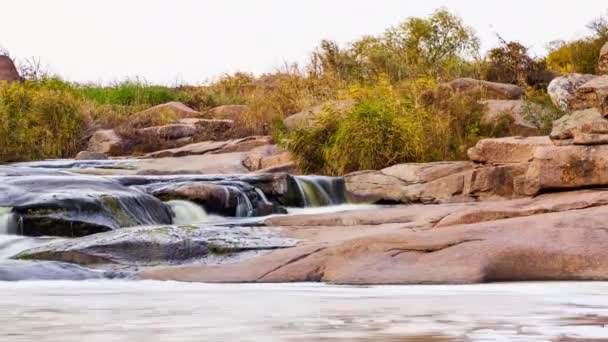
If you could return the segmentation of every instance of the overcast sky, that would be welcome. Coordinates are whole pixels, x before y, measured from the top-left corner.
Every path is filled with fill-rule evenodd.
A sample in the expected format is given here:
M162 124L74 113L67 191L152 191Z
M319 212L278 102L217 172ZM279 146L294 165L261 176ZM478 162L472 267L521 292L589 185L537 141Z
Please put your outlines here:
M592 19L606 13L608 4L607 0L579 0L575 1L525 0L496 1L490 0L197 0L3 0L0 6L0 45L17 57L39 57L51 70L72 81L87 82L110 82L136 76L142 77L150 82L167 84L204 82L221 74L240 70L261 73L274 70L286 62L303 62L322 39L332 39L344 44L363 35L379 33L410 16L425 16L443 6L460 16L475 29L486 49L497 43L496 32L508 40L519 40L541 55L547 43L557 39L573 39L587 34L585 26Z

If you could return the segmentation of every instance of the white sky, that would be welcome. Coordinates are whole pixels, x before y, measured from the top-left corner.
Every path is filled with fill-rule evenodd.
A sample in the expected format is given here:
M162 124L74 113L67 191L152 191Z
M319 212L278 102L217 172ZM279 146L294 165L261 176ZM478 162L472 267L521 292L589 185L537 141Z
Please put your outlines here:
M475 29L486 49L497 43L496 32L508 40L519 40L538 54L542 54L547 43L552 40L577 38L586 34L586 24L592 19L608 12L607 0L513 0L507 1L485 0L247 0L3 0L0 4L0 44L18 58L37 56L53 71L69 80L83 82L108 82L136 76L142 77L150 82L167 84L204 82L223 73L241 70L259 73L275 70L286 61L304 62L322 38L332 39L344 44L366 34L377 34L411 16L426 16L439 7L444 7L461 16L467 24Z

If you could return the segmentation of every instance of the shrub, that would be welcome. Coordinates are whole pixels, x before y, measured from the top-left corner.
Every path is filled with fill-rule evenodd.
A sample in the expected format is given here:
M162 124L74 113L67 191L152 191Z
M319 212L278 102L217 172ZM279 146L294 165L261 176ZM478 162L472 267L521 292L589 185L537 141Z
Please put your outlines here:
M50 79L39 82L33 82L27 81L23 83L16 82L9 84L3 83L0 87L0 160L9 161L29 160L43 158L57 158L71 155L78 150L84 120L80 110L81 101L68 84L56 79Z

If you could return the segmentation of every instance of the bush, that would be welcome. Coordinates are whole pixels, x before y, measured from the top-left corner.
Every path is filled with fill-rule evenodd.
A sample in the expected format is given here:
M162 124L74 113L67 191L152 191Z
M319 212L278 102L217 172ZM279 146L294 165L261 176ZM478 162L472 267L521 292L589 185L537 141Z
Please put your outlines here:
M356 86L351 89L351 96L356 103L349 109L341 111L334 107L327 105L311 127L298 129L286 135L286 145L302 172L339 175L358 170L379 169L402 162L424 162L437 160L460 159L466 155L466 149L474 144L482 136L480 127L481 107L477 102L478 98L468 95L446 93L447 89L437 86L430 79L422 79L404 84L399 87L391 86L387 78L382 78L372 86Z
M563 42L555 43L547 57L547 63L550 69L562 73L572 73L595 74L599 58L599 53L602 46L606 40L602 39L597 39L587 38L567 43Z
M50 79L39 82L33 82L27 81L23 83L16 82L9 84L3 83L0 87L0 160L9 161L32 160L32 159L65 157L73 154L79 149L80 135L83 131L84 118L80 111L81 101L71 86L56 79Z

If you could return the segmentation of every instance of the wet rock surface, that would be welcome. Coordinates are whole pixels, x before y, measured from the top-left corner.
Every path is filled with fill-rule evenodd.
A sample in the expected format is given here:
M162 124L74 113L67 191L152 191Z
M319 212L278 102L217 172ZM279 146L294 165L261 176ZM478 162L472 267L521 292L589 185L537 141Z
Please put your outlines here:
M16 259L39 260L50 260L74 263L82 265L113 264L136 266L163 264L172 264L196 261L207 257L218 260L222 257L232 256L242 252L264 251L295 246L297 240L280 237L277 233L267 228L256 227L197 226L196 225L180 226L134 227L80 238L60 240L25 251L18 255Z
M18 218L18 234L33 236L47 235L72 237L82 236L124 227L142 224L171 224L171 214L168 208L156 198L141 191L126 187L115 181L98 177L78 176L73 174L49 171L42 175L40 171L25 170L21 168L1 167L5 174L0 177L0 207L11 207Z
M120 275L106 272L93 270L69 263L42 261L38 262L14 260L0 260L0 281L15 281L38 280L81 280L98 279L120 277Z

